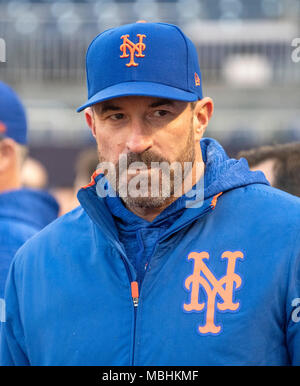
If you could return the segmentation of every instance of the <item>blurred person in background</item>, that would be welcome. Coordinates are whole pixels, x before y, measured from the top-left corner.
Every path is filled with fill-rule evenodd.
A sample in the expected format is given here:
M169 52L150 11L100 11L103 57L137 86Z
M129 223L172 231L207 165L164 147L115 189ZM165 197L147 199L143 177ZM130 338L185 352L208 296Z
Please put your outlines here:
M34 189L22 188L22 167L25 161L27 153L27 123L25 111L21 101L12 88L0 81L0 298L3 299L6 278L10 264L16 252L24 242L51 222L57 218L59 208L57 202L50 194L45 191ZM3 301L2 299L1 316L1 322L5 319L3 312Z
M300 197L300 142L295 143L279 144L268 146L263 146L245 151L238 152L238 158L244 157L247 160L251 170L254 171L262 171L272 186L296 196Z
M87 185L90 181L92 175L97 168L99 162L98 155L96 147L90 147L80 152L76 161L75 170L76 175L75 176L74 186L75 194L77 195L78 190L83 186Z
M58 202L60 207L59 216L61 216L79 206L79 202L77 198L77 193L79 189L83 186L87 185L90 181L92 175L96 169L99 162L98 155L96 147L89 147L79 152L75 164L75 176L74 180L73 187L67 188L55 188L51 189L51 192L54 196Z
M21 178L22 186L26 188L41 189L46 189L48 182L48 174L47 170L43 164L38 160L31 157L27 157L24 162L21 172Z

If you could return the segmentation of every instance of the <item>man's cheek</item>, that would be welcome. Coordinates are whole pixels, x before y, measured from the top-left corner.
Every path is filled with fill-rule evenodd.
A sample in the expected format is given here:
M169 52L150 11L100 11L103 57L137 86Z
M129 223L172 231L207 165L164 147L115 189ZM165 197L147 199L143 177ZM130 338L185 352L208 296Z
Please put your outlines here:
M110 161L112 162L114 161L113 156L114 153L116 153L116 149L115 151L111 141L109 139L101 137L102 138L97 138L97 140L98 150L101 155L106 161Z

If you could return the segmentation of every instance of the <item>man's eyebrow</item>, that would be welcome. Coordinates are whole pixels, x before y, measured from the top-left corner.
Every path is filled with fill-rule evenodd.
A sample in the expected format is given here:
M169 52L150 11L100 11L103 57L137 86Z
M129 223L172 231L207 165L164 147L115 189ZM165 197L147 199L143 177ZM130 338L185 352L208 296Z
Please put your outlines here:
M122 108L116 105L111 102L104 102L101 107L100 113L103 114L107 112L108 111L118 111ZM153 108L162 106L166 105L173 106L175 105L175 102L171 100L166 98L167 99L160 99L157 101L153 103L151 103L149 107Z
M151 104L150 107L155 108L155 107L159 107L165 105L174 106L175 104L175 102L169 99L162 99L158 100L158 101Z
M103 103L103 105L101 107L100 113L102 114L108 111L117 111L121 110L121 107L118 106L111 103Z

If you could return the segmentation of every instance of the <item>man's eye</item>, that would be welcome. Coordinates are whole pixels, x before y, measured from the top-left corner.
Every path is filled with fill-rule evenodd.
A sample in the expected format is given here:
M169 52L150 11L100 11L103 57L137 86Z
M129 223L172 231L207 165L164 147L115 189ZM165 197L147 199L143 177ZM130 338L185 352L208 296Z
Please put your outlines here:
M124 114L122 113L116 113L118 114L114 114L110 116L110 119L115 120L120 120L124 118Z
M162 117L168 114L168 111L164 110L159 110L155 111L153 115L156 117Z

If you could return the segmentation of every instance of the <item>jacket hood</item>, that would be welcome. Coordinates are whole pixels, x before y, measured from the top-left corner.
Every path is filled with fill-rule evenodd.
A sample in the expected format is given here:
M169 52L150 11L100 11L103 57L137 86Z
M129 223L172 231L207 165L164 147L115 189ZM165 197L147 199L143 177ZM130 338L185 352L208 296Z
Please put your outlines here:
M233 189L253 184L261 184L270 185L262 171L250 171L247 160L243 158L239 160L229 158L222 146L216 140L209 138L203 138L200 142L203 160L205 164L205 170L203 182L201 185L204 189L204 194L200 195L204 201L211 201L214 197ZM105 178L100 170L96 170L91 179L90 183L78 191L78 199L82 204L82 196L85 192L90 191L90 197L98 197L98 202L96 206L102 205L107 213L108 208L105 204L106 199L100 199L97 194L97 182L104 177L105 184L108 188L108 191L115 193ZM187 193L179 198L171 204L175 208L180 209L187 200L194 200L194 196ZM86 205L82 206L86 209Z
M44 227L57 218L59 210L59 206L55 198L45 191L24 188L23 189L8 191L0 194L0 217L5 218L13 218L38 228L42 228Z
M237 160L229 158L220 144L215 140L209 138L205 138L200 141L205 167L204 184L204 201L200 207L194 197L190 198L195 201L192 204L193 210L186 210L180 218L180 220L175 222L164 236L165 238L171 233L200 216L204 215L216 206L218 196L230 190L240 187L252 184L264 184L269 185L263 173L250 171L246 159ZM93 175L90 183L78 191L78 199L84 209L93 221L98 224L109 240L113 243L118 239L118 233L113 218L113 214L107 205L106 198L100 198L97 193L97 182L104 176L99 169ZM174 213L187 207L185 201L191 199L185 195L180 197L174 202L165 211ZM157 222L161 219L165 219L164 213L161 213L155 221ZM200 193L200 204L203 199L203 195ZM128 215L135 216L124 209ZM119 244L115 244L119 248ZM117 201L120 198L116 197Z
M253 172L249 170L248 164L245 159L237 160L229 158L219 143L213 139L205 138L200 142L203 157L205 164L205 171L203 183L198 186L193 187L199 189L204 189L204 195L200 194L200 201L208 199L219 194L238 187L254 183L264 183L268 184L262 172ZM126 209L119 197L106 197L105 201L110 211L116 218L120 220L119 226L127 231L131 229L135 230L142 226L143 227L147 222L130 211ZM195 201L196 196L186 194L177 199L155 218L152 224L158 225L163 223L165 225L174 223L174 217L178 217L186 207L187 201L190 201L191 207Z
M263 173L259 171L254 172L250 170L246 159L242 158L239 160L229 158L222 146L215 140L210 138L203 138L200 142L203 160L205 164L204 187L204 195L205 199L213 196L222 192L225 192L240 187L256 183L269 185Z

